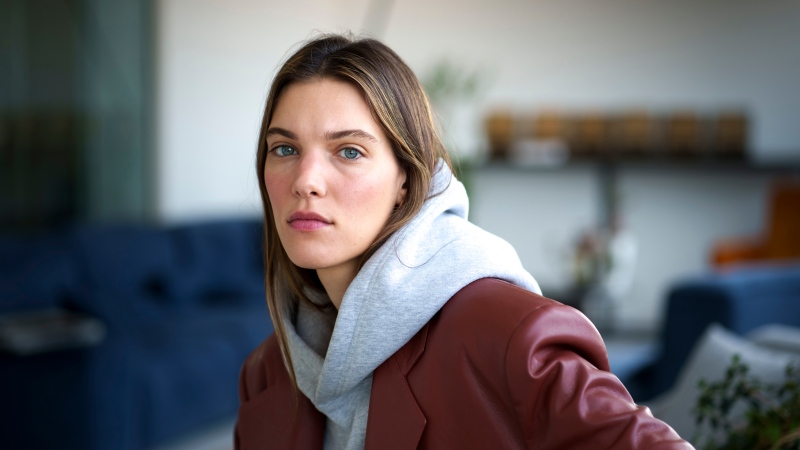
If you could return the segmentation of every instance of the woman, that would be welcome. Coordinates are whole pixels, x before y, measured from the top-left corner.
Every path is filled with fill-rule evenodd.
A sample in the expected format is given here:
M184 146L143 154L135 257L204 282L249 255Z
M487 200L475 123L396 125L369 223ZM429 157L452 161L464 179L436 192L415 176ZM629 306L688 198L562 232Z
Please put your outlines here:
M576 311L539 295L539 287L507 243L467 222L467 198L463 186L453 177L449 160L435 129L428 101L414 74L393 51L376 40L359 40L333 35L312 40L290 57L275 77L266 104L258 145L257 168L265 218L265 264L268 305L276 331L244 362L240 382L240 408L235 440L240 449L587 448L690 448L671 429L634 404L622 384L610 373L602 340L588 320Z

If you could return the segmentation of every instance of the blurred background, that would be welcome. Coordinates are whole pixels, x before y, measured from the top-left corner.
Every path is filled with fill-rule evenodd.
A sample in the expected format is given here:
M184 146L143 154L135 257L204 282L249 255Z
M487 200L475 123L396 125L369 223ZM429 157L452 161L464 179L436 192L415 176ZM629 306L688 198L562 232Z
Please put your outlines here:
M0 233L0 334L3 393L14 402L0 401L7 433L25 448L147 448L217 442L230 447L230 418L235 416L237 365L269 332L260 277L259 197L254 166L257 133L269 83L281 61L302 41L320 32L352 31L377 37L394 49L419 76L434 103L447 142L471 196L471 221L511 242L547 296L578 306L594 320L607 340L613 368L640 401L651 398L671 385L687 354L709 322L717 321L741 334L766 323L800 324L797 259L800 255L800 45L800 3L789 0L752 1L492 0L298 0L294 2L182 0L2 0L0 7ZM746 312L726 312L728 307L703 303L710 294L682 293L688 279L718 287L756 276L761 284L746 287L748 295L781 286L780 302L761 301ZM645 369L664 362L669 328L686 340L657 389ZM673 300L678 316L703 317L688 325L669 319ZM207 364L207 378L194 384L185 373L197 373ZM116 386L96 387L110 379L126 387L123 401ZM197 400L217 388L219 400ZM752 323L734 318L738 315L764 317ZM59 404L83 405L68 414ZM42 412L42 401L55 402L48 412Z

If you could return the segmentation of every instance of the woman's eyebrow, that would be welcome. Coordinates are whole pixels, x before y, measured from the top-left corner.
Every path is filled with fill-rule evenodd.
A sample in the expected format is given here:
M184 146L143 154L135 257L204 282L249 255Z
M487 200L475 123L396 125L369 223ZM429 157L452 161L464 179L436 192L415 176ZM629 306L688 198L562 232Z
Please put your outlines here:
M359 129L349 129L351 130L332 131L326 132L325 136L327 140L337 140L348 137L353 137L365 139L373 142L376 144L380 143L377 138L371 134L363 130Z
M276 127L272 127L267 130L266 135L267 138L274 135L280 135L290 139L297 140L297 135L290 131L282 128Z

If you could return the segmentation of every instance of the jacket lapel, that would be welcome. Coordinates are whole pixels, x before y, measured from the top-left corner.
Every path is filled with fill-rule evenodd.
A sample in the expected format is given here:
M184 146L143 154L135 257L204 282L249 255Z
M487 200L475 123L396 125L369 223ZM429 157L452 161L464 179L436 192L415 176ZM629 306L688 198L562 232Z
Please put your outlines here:
M365 450L379 449L416 450L426 424L426 419L417 402L407 381L407 375L424 352L428 329L427 323L411 340L374 371L371 394L365 446Z
M323 445L325 424L325 418L303 394L299 393L296 403L290 386L274 386L269 388L254 399L240 407L235 436L237 450L321 449Z

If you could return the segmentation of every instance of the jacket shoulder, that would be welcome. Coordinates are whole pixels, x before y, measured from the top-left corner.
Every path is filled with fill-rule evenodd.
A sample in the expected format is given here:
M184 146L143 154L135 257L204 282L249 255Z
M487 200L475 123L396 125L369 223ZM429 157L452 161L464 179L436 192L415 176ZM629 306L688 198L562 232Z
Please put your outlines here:
M463 288L451 298L442 310L439 325L455 331L462 342L468 342L478 336L485 344L503 346L495 349L504 353L509 350L529 347L527 352L531 354L546 345L571 345L585 358L601 370L609 370L605 348L601 337L592 323L579 311L569 306L501 280L492 278L483 278Z
M518 312L525 311L532 311L543 307L564 306L563 304L510 283L496 278L482 278L471 283L457 292L446 305L450 309L461 310L462 308L479 309L486 311L492 311L501 308L509 308Z
M460 417L451 426L468 421L485 410L492 411L474 424L474 430L485 429L496 421L495 436L512 436L523 447L547 449L572 449L597 448L621 450L642 449L691 449L669 426L654 418L647 408L637 406L621 383L609 370L607 355L601 336L585 316L573 308L497 279L483 279L474 282L455 294L430 324L424 357L419 364L419 374L411 373L412 386L422 392L440 372L466 374L441 380L435 390L440 398L456 399L469 414ZM456 413L436 409L438 404L450 404L454 401L423 401L423 410L442 420ZM422 436L429 448L453 447L435 445L437 437L432 433ZM475 442L484 436L479 434L469 436Z

